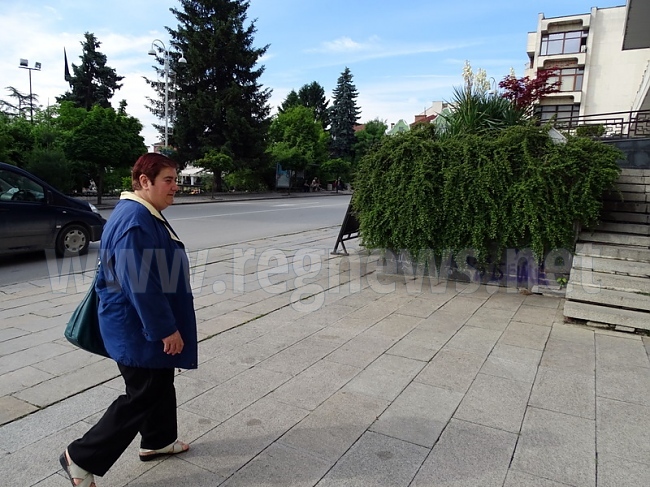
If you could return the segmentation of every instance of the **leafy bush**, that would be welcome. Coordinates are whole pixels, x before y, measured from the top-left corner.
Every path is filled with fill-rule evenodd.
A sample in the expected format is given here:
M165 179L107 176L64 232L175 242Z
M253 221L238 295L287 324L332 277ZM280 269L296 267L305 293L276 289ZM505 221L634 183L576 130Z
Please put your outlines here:
M267 191L268 187L260 175L254 172L250 169L243 169L241 170L235 171L226 175L224 179L226 183L228 190L233 191L262 192Z
M473 250L480 263L499 256L504 248L530 248L539 257L552 248L573 248L576 223L587 226L597 221L602 205L601 195L613 185L621 172L615 161L623 156L617 149L587 138L571 137L566 144L554 145L544 128L522 125L483 135L472 134L434 139L428 131L414 131L391 137L362 160L357 176L353 205L358 215L363 243L368 247L410 251L416 260L424 248L438 256L447 251Z
M590 124L588 125L581 125L576 128L576 135L582 137L602 137L605 133L605 127L600 124Z

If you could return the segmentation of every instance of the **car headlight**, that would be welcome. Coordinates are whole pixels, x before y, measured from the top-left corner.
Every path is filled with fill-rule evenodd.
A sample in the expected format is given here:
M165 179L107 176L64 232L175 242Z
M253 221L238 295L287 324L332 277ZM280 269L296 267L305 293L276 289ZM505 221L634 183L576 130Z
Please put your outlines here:
M98 209L93 205L94 204L88 203L90 207L90 208L94 213L99 214L99 213Z

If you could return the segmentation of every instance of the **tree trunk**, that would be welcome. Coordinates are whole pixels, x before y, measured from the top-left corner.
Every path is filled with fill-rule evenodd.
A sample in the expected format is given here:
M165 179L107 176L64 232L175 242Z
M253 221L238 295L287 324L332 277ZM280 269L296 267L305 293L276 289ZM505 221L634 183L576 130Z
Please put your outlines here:
M100 168L100 170L97 175L97 180L96 184L97 190L97 205L101 205L102 203L103 186L104 182L103 172Z
M215 180L216 190L218 193L222 192L222 180L221 176L222 172L223 171L219 170L218 173L215 173L214 178Z

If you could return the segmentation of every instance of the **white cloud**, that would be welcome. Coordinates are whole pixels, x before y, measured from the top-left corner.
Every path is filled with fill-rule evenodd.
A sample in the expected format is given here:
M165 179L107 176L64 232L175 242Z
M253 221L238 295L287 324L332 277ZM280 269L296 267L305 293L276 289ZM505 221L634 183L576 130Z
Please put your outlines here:
M350 37L342 37L332 41L327 41L322 43L322 48L313 50L313 52L328 52L332 53L351 52L356 52L368 50L374 47L373 43L361 43L353 41Z

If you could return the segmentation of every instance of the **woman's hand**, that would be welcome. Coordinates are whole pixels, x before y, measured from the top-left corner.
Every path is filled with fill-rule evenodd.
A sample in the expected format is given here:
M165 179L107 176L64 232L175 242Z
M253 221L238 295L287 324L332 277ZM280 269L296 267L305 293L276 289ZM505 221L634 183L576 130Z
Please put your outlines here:
M180 354L183 349L184 343L180 334L177 330L176 332L166 338L162 339L164 346L164 353L172 355Z

